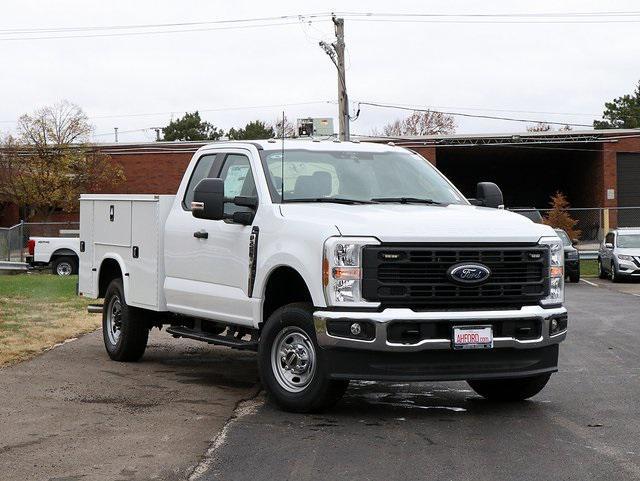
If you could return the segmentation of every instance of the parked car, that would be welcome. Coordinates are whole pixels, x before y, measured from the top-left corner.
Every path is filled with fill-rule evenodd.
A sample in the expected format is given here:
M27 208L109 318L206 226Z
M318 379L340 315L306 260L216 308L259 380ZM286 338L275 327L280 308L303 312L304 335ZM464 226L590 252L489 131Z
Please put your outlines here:
M536 223L543 224L543 218L539 210L533 207L510 207L508 210L515 212L527 218Z
M30 237L28 243L28 251L29 255L27 260L30 265L35 267L50 266L52 273L60 276L77 275L79 266L79 248L80 242L79 238L55 237Z
M313 411L328 407L342 396L350 380L417 381L466 380L475 391L490 399L514 401L529 398L541 391L558 365L559 343L565 339L568 319L564 303L564 259L562 242L551 228L502 209L502 193L494 183L478 183L475 202L485 206L471 205L459 191L422 156L398 146L353 142L297 140L212 143L196 151L175 195L82 195L80 202L80 295L104 299L102 311L104 345L112 360L137 362L144 354L150 328L166 325L168 334L235 348L256 350L261 380L271 400L287 411Z
M580 281L580 259L579 252L575 247L577 244L577 239L570 239L567 233L561 229L554 229L559 237L563 242L564 248L565 270L565 275L569 282L576 283Z
M627 279L640 278L640 227L638 228L620 228L612 230L606 234L604 241L599 250L598 257L599 277L603 279L609 277L613 282L617 282Z

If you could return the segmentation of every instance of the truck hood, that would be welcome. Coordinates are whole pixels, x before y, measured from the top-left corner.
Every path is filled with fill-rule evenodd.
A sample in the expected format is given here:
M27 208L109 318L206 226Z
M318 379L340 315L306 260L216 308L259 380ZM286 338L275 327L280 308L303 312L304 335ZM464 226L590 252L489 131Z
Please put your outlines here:
M536 242L543 236L557 237L551 227L535 223L521 215L504 210L466 205L457 205L437 206L406 204L376 204L354 205L328 204L286 204L281 204L281 212L289 221L298 218L307 222L311 219L315 222L326 225L335 225L342 235L375 237L384 242Z
M616 254L620 254L632 256L640 256L640 248L622 248L618 247L615 252Z

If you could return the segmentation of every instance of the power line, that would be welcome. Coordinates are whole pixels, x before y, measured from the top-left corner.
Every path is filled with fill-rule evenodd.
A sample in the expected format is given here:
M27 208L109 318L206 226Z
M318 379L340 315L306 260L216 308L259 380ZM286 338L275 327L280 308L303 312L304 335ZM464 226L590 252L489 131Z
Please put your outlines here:
M268 22L290 20L300 20L330 17L331 13L309 13L305 14L286 15L263 17L232 19L226 19L186 22L157 23L118 25L106 25L59 27L26 28L8 29L4 29L0 28L0 34L15 34L17 33L30 34L81 31L123 30L130 29L157 28L197 26L219 24L251 23L262 22Z
M157 23L119 25L24 28L8 28L0 29L0 41L40 40L150 35L218 30L240 29L277 26L294 25L302 21L326 21L338 14L353 21L401 23L414 22L423 23L639 23L640 19L619 19L619 17L640 17L640 11L558 12L520 13L432 13L358 12L348 11L346 12L319 12L276 16L183 22ZM66 35L40 35L61 33Z
M323 100L317 100L319 101L296 102L275 104L261 105L213 108L211 109L194 109L201 113L214 112L233 111L248 110L264 108L273 108L310 105L325 104L335 104L337 101ZM172 111L120 114L115 114L91 116L87 118L94 120L98 119L121 118L142 117L149 116L172 115L178 112L188 112L188 109L177 109ZM0 123L17 123L17 120L0 120Z
M584 124L565 122L558 122L543 120L495 116L476 114L427 109L396 105L361 101L358 105L366 105L375 107L396 109L409 111L432 112L448 115L474 118L478 118L494 120L509 121L529 123L544 123L552 125L583 127L593 128L593 124Z

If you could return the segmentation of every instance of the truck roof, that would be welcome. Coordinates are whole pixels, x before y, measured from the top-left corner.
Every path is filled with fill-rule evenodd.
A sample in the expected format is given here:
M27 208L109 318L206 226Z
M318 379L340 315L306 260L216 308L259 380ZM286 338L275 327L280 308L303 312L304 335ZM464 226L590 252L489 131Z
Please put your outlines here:
M404 148L395 146L391 143L383 144L379 143L352 141L340 141L336 139L284 139L284 146L285 150L292 149L299 149L325 151L342 151L346 150L351 151L375 152L407 151ZM235 141L226 141L211 143L204 146L199 150L215 149L228 146L251 145L263 150L277 150L282 148L282 139L269 139L267 140Z

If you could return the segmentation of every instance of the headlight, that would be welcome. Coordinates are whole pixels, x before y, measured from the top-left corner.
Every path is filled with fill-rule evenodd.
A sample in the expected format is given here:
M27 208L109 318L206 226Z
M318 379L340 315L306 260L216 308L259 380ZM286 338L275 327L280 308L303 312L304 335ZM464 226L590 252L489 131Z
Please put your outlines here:
M559 238L549 237L544 237L540 239L539 244L549 246L549 268L550 286L549 295L540 302L544 305L559 304L564 303L564 255L562 242Z
M617 258L620 260L629 261L634 261L633 256L625 255L621 254L617 254Z
M366 302L362 297L362 248L366 245L378 245L379 241L375 238L357 237L331 237L325 243L323 261L323 284L327 306L377 307L379 303Z

